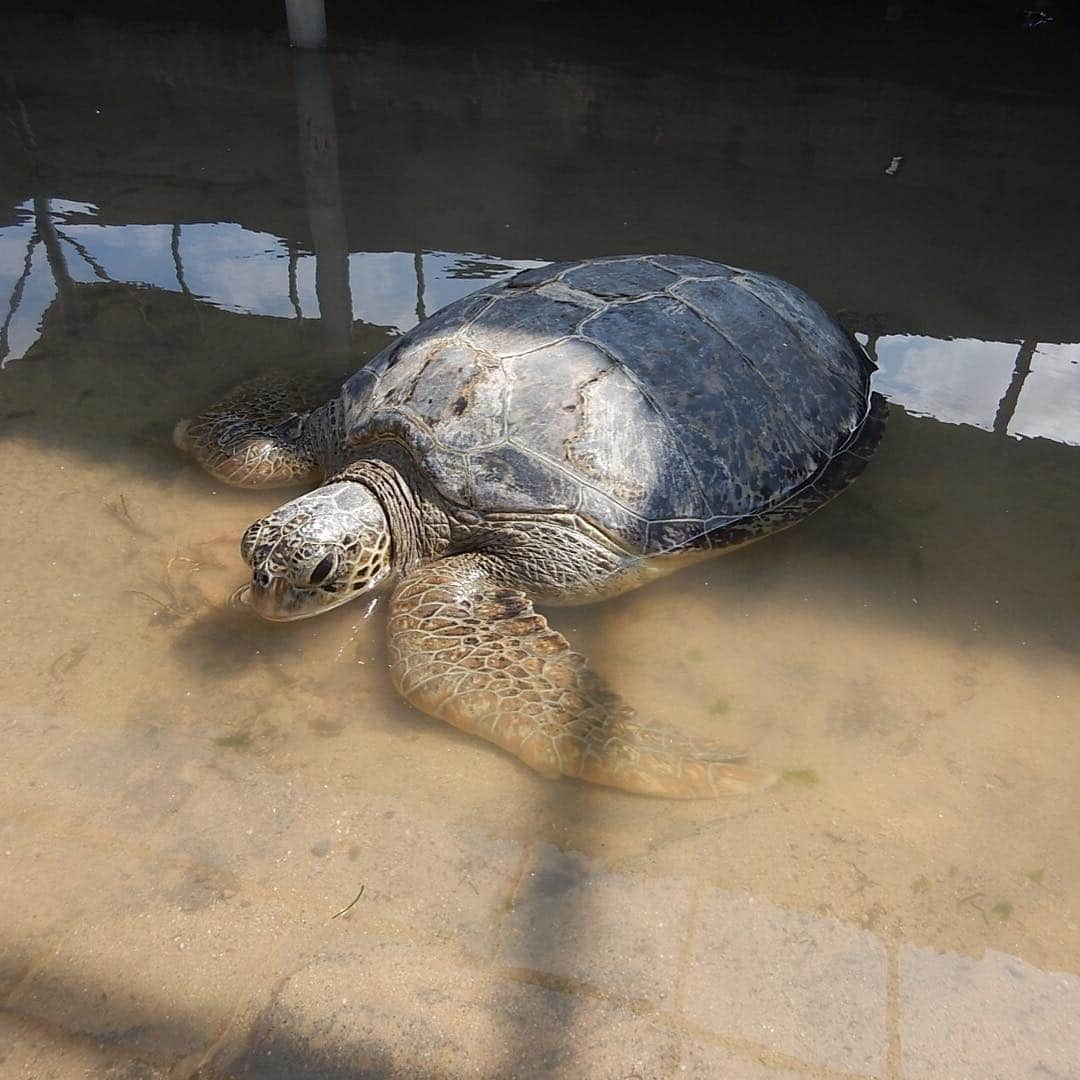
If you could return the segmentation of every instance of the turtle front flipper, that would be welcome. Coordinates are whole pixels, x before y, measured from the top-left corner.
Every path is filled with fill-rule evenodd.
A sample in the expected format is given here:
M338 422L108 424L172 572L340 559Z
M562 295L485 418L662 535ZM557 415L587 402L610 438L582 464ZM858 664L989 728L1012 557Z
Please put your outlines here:
M771 772L733 763L742 758L709 741L691 739L664 728L646 724L588 668L585 661L534 609L524 592L502 583L512 580L495 557L469 553L428 564L408 573L398 585L391 600L388 631L392 674L397 688L410 703L425 712L514 753L529 766L550 779L563 774L641 794L674 798L702 798L765 788L776 778Z
M213 476L235 487L269 488L318 483L324 473L318 456L327 421L322 406L331 387L323 380L297 381L278 373L270 373L240 384L214 405L192 420L181 420L174 429L173 440L178 447L190 454Z

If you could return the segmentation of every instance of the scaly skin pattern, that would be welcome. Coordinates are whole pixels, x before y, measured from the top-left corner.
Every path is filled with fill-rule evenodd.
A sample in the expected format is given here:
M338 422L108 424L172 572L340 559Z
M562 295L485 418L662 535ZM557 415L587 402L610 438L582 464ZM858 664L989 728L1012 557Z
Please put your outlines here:
M391 539L381 506L365 485L340 479L292 501L249 526L241 541L241 555L253 572L247 599L259 614L274 622L310 617L351 600L356 593L369 590L392 570Z
M181 420L174 429L173 441L180 449L192 455L209 474L230 485L248 488L274 488L318 483L324 472L329 407L315 411L314 407L327 401L327 387L321 379L302 384L274 371L241 384L193 420Z
M758 790L774 781L774 773L734 763L744 757L711 741L690 739L666 728L645 723L588 668L583 657L535 611L528 597L512 584L513 572L494 557L467 553L417 567L400 581L391 599L388 632L392 675L397 689L411 704L432 716L508 750L546 778L565 775L645 795L689 799Z

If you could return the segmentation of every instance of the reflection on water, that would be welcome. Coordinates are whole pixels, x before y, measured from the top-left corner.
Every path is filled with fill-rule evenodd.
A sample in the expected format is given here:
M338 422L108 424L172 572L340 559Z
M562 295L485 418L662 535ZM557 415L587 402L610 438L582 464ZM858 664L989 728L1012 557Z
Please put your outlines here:
M184 292L226 310L274 317L317 318L320 312L316 291L316 257L285 240L232 223L200 223L185 225L95 225L93 205L55 198L46 204L62 249L69 253L64 265L73 282L112 281ZM1025 344L968 339L942 340L920 335L885 334L871 341L880 369L875 385L886 397L915 414L1026 437L1042 437L1080 446L1080 343L1040 343L1024 357ZM474 290L482 281L495 281L546 260L425 251L348 253L348 284L357 319L401 333L422 317ZM30 203L13 208L19 224L0 229L0 295L8 298L1 363L21 358L38 337L44 312L58 293ZM854 319L851 326L865 344L871 340ZM1020 364L1022 377L1009 395ZM1008 398L1008 417L1000 411Z
M53 198L48 204L71 281L89 284L102 281L151 286L173 292L179 291L231 312L287 318L319 318L314 253L302 252L282 238L246 229L238 223L198 223L182 225L93 225L94 206ZM401 333L416 324L418 310L428 314L481 286L546 260L427 251L421 252L351 252L348 256L348 279L356 318ZM58 292L29 202L13 208L19 224L0 229L0 294L7 302L7 348L3 363L21 358L39 336L42 318Z
M1031 360L1030 373L1025 381L1009 431L1023 436L1037 436L1080 445L1080 344L1046 344L1037 345Z
M1067 291L1078 277L1076 241L1061 226L1075 206L1074 106L1061 95L1016 84L976 91L957 74L878 70L890 51L862 24L840 57L750 28L736 41L637 58L632 43L589 63L553 44L482 38L465 50L418 37L347 36L329 59L332 92L297 108L294 60L278 41L242 31L168 30L30 18L8 25L0 182L1 432L6 502L0 717L7 769L0 799L6 889L0 992L16 1020L94 1036L85 1053L117 1052L192 1075L203 1064L264 1076L269 1049L297 1076L361 1026L371 1071L464 1073L602 1075L615 1060L641 1075L750 1076L1075 1076L1080 855L1076 841L1080 622L1080 319ZM602 606L553 612L552 619L636 707L691 733L720 735L789 774L762 799L669 805L534 777L506 756L409 711L388 686L380 616L347 606L303 625L263 625L228 603L243 575L236 539L280 498L218 488L176 455L168 433L234 382L266 367L342 369L320 325L321 297L351 308L351 367L422 317L481 284L550 258L681 249L787 276L839 310L875 353L894 415L871 469L840 501L795 529ZM297 126L331 108L337 156L304 156ZM340 275L323 290L316 280L333 259ZM941 46L914 36L913 56Z
M921 336L889 335L876 339L874 347L880 370L876 383L878 390L913 414L929 416L948 423L962 423L1019 437L1039 437L1080 446L1080 343L1007 343L967 339L943 341Z

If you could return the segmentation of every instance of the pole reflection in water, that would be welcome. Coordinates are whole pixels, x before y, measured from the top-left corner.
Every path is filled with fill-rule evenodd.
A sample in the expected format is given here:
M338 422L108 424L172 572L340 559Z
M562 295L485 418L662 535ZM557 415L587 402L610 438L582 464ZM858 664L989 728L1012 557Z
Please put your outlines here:
M286 11L290 43L296 49L321 49L325 47L327 40L324 0L286 0Z
M49 199L35 196L33 202L36 234L40 237L44 245L48 263L55 283L62 316L66 324L72 317L73 284L64 253L53 222Z
M351 354L352 302L349 280L348 249L339 175L338 144L334 113L332 83L326 54L307 49L298 49L293 52L294 78L299 135L298 147L306 194L309 224L316 261L316 290L328 353L331 359L346 358Z
M6 367L11 352L10 339L10 328L20 306L26 283L32 271L34 251L40 239L34 229L27 240L21 271L12 288L7 313L0 328L0 369Z

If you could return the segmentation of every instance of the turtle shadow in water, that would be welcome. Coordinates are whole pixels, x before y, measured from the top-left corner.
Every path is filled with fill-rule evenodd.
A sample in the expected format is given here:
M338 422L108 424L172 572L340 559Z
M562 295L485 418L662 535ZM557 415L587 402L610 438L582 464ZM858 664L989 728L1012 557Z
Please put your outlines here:
M359 608L323 614L316 625L310 620L280 623L267 622L242 607L210 608L173 632L173 654L200 679L216 683L249 679L246 693L278 698L292 705L323 702L326 710L308 718L308 725L317 736L336 736L343 732L361 699L366 723L396 732L408 740L424 737L435 722L409 707L395 692L386 674L387 660L381 613L358 625L356 618L364 613ZM470 743L474 739L442 724L445 736ZM338 694L345 693L353 706L345 708Z
M207 610L177 631L173 640L173 650L179 659L201 677L213 680L232 677L256 667L272 672L275 679L287 685L294 685L296 680L286 672L286 661L293 660L301 644L297 637L303 630L302 624L275 625L264 622L248 612L230 607Z

